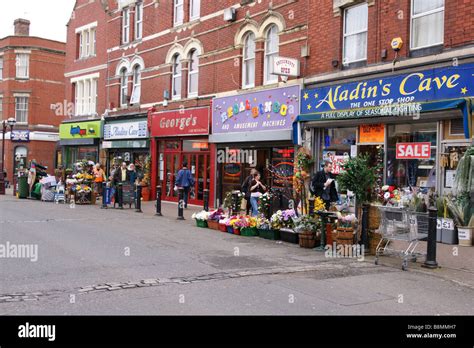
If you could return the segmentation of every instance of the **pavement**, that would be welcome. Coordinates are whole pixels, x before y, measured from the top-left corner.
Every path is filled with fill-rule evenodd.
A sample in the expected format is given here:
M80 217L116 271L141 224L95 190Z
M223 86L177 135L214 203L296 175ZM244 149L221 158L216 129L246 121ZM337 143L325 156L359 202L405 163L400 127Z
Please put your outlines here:
M90 206L70 205L18 199L8 195L0 197L0 245L37 245L37 261L32 263L32 258L0 258L0 315L57 315L90 314L118 315L131 314L208 315L221 314L251 315L258 314L291 315L361 315L368 314L449 315L474 313L474 270L472 266L472 248L459 247L458 257L463 261L448 256L448 250L438 244L438 262L442 267L434 270L421 268L421 261L409 264L408 271L402 271L400 258L382 257L378 266L370 256L361 261L354 258L331 258L320 252L284 242L266 240L256 237L243 237L197 227L190 216L202 207L189 206L184 212L186 220L177 221L177 204L163 202L161 217L155 216L154 202L144 202L141 214L132 209L100 209L100 204Z

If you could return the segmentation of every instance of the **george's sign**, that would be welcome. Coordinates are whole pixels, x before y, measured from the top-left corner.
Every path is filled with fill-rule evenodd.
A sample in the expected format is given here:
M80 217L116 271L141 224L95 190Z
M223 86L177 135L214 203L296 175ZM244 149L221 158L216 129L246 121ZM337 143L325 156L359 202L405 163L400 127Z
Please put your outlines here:
M396 159L431 159L431 142L418 142L416 143L396 143Z
M152 113L151 128L152 137L175 136L209 135L209 109L207 108L185 109L166 112Z

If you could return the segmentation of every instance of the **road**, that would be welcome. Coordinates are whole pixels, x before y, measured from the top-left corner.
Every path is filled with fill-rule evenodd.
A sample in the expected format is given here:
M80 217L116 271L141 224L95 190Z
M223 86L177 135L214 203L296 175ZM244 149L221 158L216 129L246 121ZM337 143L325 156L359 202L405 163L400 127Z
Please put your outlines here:
M254 315L258 314L297 315L438 314L443 315L474 314L474 288L427 272L423 272L413 269L406 272L388 261L376 266L371 258L365 260L328 258L321 252L300 248L296 245L257 238L236 236L194 226L187 211L187 221L177 221L174 216L156 217L151 214L139 214L131 210L102 210L97 206L80 206L58 205L4 196L0 198L0 245L37 245L37 262L29 258L0 258L0 315L7 315L208 315Z

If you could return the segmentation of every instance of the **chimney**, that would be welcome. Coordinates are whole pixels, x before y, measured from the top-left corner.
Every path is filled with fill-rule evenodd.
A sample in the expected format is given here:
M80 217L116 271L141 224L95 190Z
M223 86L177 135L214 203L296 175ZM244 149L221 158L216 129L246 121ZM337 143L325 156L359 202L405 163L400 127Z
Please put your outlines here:
M21 19L16 19L14 22L14 35L17 36L29 36L29 32L30 22L29 20L23 19L19 18Z

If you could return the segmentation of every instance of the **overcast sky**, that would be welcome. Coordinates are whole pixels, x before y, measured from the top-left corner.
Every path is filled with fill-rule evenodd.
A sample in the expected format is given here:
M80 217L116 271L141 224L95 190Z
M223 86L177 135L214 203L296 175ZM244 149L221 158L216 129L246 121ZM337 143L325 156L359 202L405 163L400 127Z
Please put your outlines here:
M14 34L13 21L18 18L24 18L30 20L30 35L61 41L66 41L66 25L71 15L75 0L0 0L0 38Z

